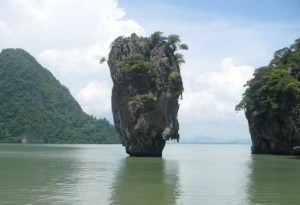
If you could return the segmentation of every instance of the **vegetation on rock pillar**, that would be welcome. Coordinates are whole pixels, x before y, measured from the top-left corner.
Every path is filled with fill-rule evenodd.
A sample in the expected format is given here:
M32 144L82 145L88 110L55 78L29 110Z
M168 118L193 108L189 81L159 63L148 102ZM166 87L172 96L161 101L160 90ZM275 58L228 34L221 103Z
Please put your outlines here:
M178 35L170 35L165 37L162 32L156 32L148 38L139 37L133 33L130 37L118 37L112 44L109 56L108 63L111 72L111 76L114 83L112 95L112 109L116 128L120 136L122 143L126 148L127 153L133 156L161 156L166 140L172 139L179 140L179 136L178 132L179 128L177 117L179 107L178 98L183 93L183 87L180 72L180 64L184 62L183 55L176 51L189 48L186 44L182 44Z

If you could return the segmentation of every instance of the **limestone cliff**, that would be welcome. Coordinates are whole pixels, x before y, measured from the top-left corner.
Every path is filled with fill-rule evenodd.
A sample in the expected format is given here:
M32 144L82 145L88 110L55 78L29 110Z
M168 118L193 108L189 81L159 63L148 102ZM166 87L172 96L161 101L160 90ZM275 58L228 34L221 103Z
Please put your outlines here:
M114 123L123 145L126 149L127 153L132 156L161 156L166 140L179 140L179 136L178 132L179 128L177 117L179 107L178 100L182 93L183 88L179 64L183 62L182 55L175 52L179 49L187 49L186 44L181 44L178 35L171 35L167 37L163 37L160 32L156 32L148 38L138 37L135 33L128 37L119 37L112 43L109 55L108 62L113 82L112 99L112 110L114 119Z
M279 50L274 53L274 58L268 66L257 69L254 74L254 78L247 83L247 88L240 103L236 108L237 110L244 109L246 117L248 121L252 142L252 153L281 154L299 154L299 150L295 148L300 145L300 60L300 38L289 48L286 48Z

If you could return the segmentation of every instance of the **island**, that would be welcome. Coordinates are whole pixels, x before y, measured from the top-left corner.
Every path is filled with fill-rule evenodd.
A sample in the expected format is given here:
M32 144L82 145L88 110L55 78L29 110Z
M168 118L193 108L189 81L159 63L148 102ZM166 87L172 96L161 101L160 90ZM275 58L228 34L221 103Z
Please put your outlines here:
M284 48L275 52L274 57L271 61L268 66L262 67L255 70L253 79L247 82L246 86L247 88L240 103L236 107L236 111L244 110L248 121L252 144L252 153L257 154L299 154L300 136L300 37L289 47Z
M73 143L89 144L102 143L120 143L114 127L107 119L98 119L85 113L66 87L55 78L50 71L40 65L35 58L23 49L3 49L0 55L0 83L1 87L0 92L0 143Z
M184 62L183 55L177 51L181 49L185 50L189 48L186 44L182 44L178 35L171 35L164 37L162 32L155 32L149 37L140 37L133 33L130 37L120 36L112 42L108 60L111 76L113 82L112 97L112 110L115 126L120 138L122 145L126 147L126 152L131 156L161 157L167 139L168 140L179 140L179 125L177 117L179 106L178 99L182 96L183 86L180 70L180 64Z

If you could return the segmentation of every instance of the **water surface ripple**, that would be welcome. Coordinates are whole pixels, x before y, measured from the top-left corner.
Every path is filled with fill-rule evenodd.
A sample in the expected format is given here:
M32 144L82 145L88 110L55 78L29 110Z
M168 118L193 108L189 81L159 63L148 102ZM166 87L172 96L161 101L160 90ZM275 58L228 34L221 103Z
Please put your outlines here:
M124 205L146 205L150 204L167 205L213 204L248 205L246 204L267 205L296 204L300 202L300 157L290 156L250 155L250 145L204 145L169 144L165 147L163 158L133 158L127 157L121 145L24 145L0 144L0 204L7 205L36 205L60 204L71 205L76 204L91 205L95 204Z

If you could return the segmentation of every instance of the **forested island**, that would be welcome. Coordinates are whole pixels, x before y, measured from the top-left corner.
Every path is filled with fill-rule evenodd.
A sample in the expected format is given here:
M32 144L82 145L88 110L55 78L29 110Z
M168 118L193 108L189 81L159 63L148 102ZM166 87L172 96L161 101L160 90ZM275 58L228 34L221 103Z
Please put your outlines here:
M114 127L105 119L98 119L83 112L80 106L70 93L68 89L59 82L48 70L44 68L28 53L21 49L4 49L0 55L0 142L3 143L94 143L120 143Z
M254 74L254 78L247 82L246 86L247 88L240 103L236 107L236 111L245 110L245 114L248 121L252 142L252 153L288 154L299 154L299 149L296 147L300 145L300 37L288 48L284 48L275 52L274 57L267 66L256 69Z

